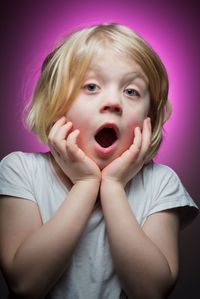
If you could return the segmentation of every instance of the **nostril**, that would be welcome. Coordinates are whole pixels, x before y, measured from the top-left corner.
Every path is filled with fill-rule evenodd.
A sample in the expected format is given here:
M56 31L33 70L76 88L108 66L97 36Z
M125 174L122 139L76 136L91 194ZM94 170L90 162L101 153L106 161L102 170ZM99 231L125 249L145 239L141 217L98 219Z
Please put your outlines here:
M121 112L121 107L117 107L114 109L118 112Z
M113 112L115 112L119 114L120 114L122 113L122 109L120 105L115 105L117 106L113 106Z
M119 114L123 113L122 112L122 109L120 105L116 104L118 105L114 105L110 104L112 105L104 105L101 110L102 111L108 111L115 112Z
M109 110L111 108L109 106L105 106L103 107L104 109L102 110Z

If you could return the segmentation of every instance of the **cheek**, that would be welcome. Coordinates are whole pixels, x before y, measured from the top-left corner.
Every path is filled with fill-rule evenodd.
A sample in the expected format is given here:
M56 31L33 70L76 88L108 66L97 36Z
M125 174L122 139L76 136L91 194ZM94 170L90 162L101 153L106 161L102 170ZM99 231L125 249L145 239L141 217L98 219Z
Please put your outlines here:
M127 124L126 127L129 132L134 132L134 130L136 127L140 127L141 129L143 122L144 118L143 116L139 116L139 114L137 115L133 115L127 120Z
M140 127L142 130L143 124L143 122L146 117L147 117L147 113L144 113L144 111L137 111L136 113L132 113L128 118L127 116L127 122L125 128L126 126L126 137L124 141L127 147L128 147L133 143L134 135L134 130L136 127Z
M67 117L67 121L71 121L73 125L73 129L79 129L81 131L87 128L88 124L88 122L89 116L88 116L86 111L84 111L84 114L82 109L77 109L75 106L74 108L69 110L66 116Z
M81 146L82 150L85 143L85 140L87 140L88 124L83 117L81 117L71 120L73 124L73 130L79 129L80 132L78 136L77 142L80 148Z
M127 128L134 131L135 126L136 127L138 127L142 128L144 119L148 116L149 106L148 100L145 104L147 105L143 105L135 107L134 111L130 111L132 112L127 115Z
M78 146L83 150L86 151L87 147L88 139L88 130L89 126L90 114L89 116L86 110L85 112L83 109L79 109L79 107L75 107L75 105L67 114L67 120L72 122L73 126L73 130L79 129L80 130L80 134L78 135L77 142ZM83 114L83 110L84 112Z

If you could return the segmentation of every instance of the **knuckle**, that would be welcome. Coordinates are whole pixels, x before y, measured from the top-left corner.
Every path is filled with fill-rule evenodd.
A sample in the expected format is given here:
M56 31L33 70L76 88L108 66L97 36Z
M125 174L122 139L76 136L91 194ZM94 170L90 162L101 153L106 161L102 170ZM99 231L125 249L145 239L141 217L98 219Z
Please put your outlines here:
M136 145L135 149L135 153L138 154L140 153L142 146L143 145L140 144Z
M54 137L52 140L52 142L53 146L58 147L59 147L60 143L60 140L59 139Z
M49 142L53 145L57 144L58 143L58 139L53 135L49 134L48 139Z
M52 141L53 139L51 134L49 134L48 137L48 142L51 143L52 143Z
M146 142L145 150L148 151L149 151L151 147L151 143L149 139L147 143Z
M71 143L68 141L67 140L65 147L68 152L73 152L73 148Z

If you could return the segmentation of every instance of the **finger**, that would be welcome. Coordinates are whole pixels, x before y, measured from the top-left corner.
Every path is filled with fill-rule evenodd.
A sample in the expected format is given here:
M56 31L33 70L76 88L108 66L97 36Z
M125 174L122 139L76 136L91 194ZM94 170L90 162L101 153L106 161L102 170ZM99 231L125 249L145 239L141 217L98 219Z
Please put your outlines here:
M130 163L137 158L139 154L141 149L142 139L141 129L138 127L136 127L134 131L134 138L133 143L127 151L126 151L122 154L123 158L128 159L128 163Z
M65 152L65 139L68 135L70 132L72 128L72 124L73 123L69 122L60 127L57 126L57 132L52 133L52 136L49 136L49 141L48 143L51 150L53 154L56 154L56 156L59 156ZM61 126L61 123L60 124Z
M64 124L64 125L57 129L57 131L54 135L54 137L53 137L55 142L58 141L62 141L60 140L66 139L72 130L73 124L72 126L72 122L68 122Z
M54 157L55 158L59 158L60 156L60 154L50 143L49 146L51 152Z
M70 133L69 134L67 139L59 139L58 137L59 133L56 134L56 138L55 136L50 144L55 154L58 156L61 156L66 158L70 156L72 157L74 152L77 151L78 148L76 142L77 137L79 133L79 130L76 130ZM68 126L68 133L71 129L70 126ZM65 135L67 135L66 131L66 127L65 130Z
M57 121L52 128L50 133L48 137L48 144L51 151L55 158L60 157L63 149L64 148L62 142L63 144L63 140L70 131L72 127L72 123L70 122L63 124L66 120L66 117L63 117Z
M62 117L55 122L50 131L49 134L48 138L50 139L54 139L53 138L56 133L58 129L66 123L66 117L64 116Z
M150 118L146 118L148 119L145 119L143 125L142 138L142 142L140 154L139 156L141 156L138 158L144 159L144 158L149 150L151 142L151 134L152 136L151 127L151 122Z
M83 153L79 147L78 148L77 141L78 136L80 133L81 132L77 129L70 133L67 139L65 144L65 148L67 151L68 157L72 160L79 158L79 159L82 158Z
M142 142L142 138L141 129L138 127L136 127L134 131L134 138L133 143L130 147L130 150L134 152L135 154L139 154L140 150L141 150Z

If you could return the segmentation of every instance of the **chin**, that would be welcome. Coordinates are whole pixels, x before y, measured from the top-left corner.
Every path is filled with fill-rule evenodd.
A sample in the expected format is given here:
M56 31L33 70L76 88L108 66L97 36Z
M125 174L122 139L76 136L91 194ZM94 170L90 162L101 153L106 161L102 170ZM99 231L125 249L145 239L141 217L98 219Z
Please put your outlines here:
M94 160L94 161L98 166L100 170L102 170L110 164L114 159L115 158L111 159L105 160L98 161L100 160Z
M103 163L97 164L101 171L102 170L106 167L106 166L110 164L108 161L107 163Z

